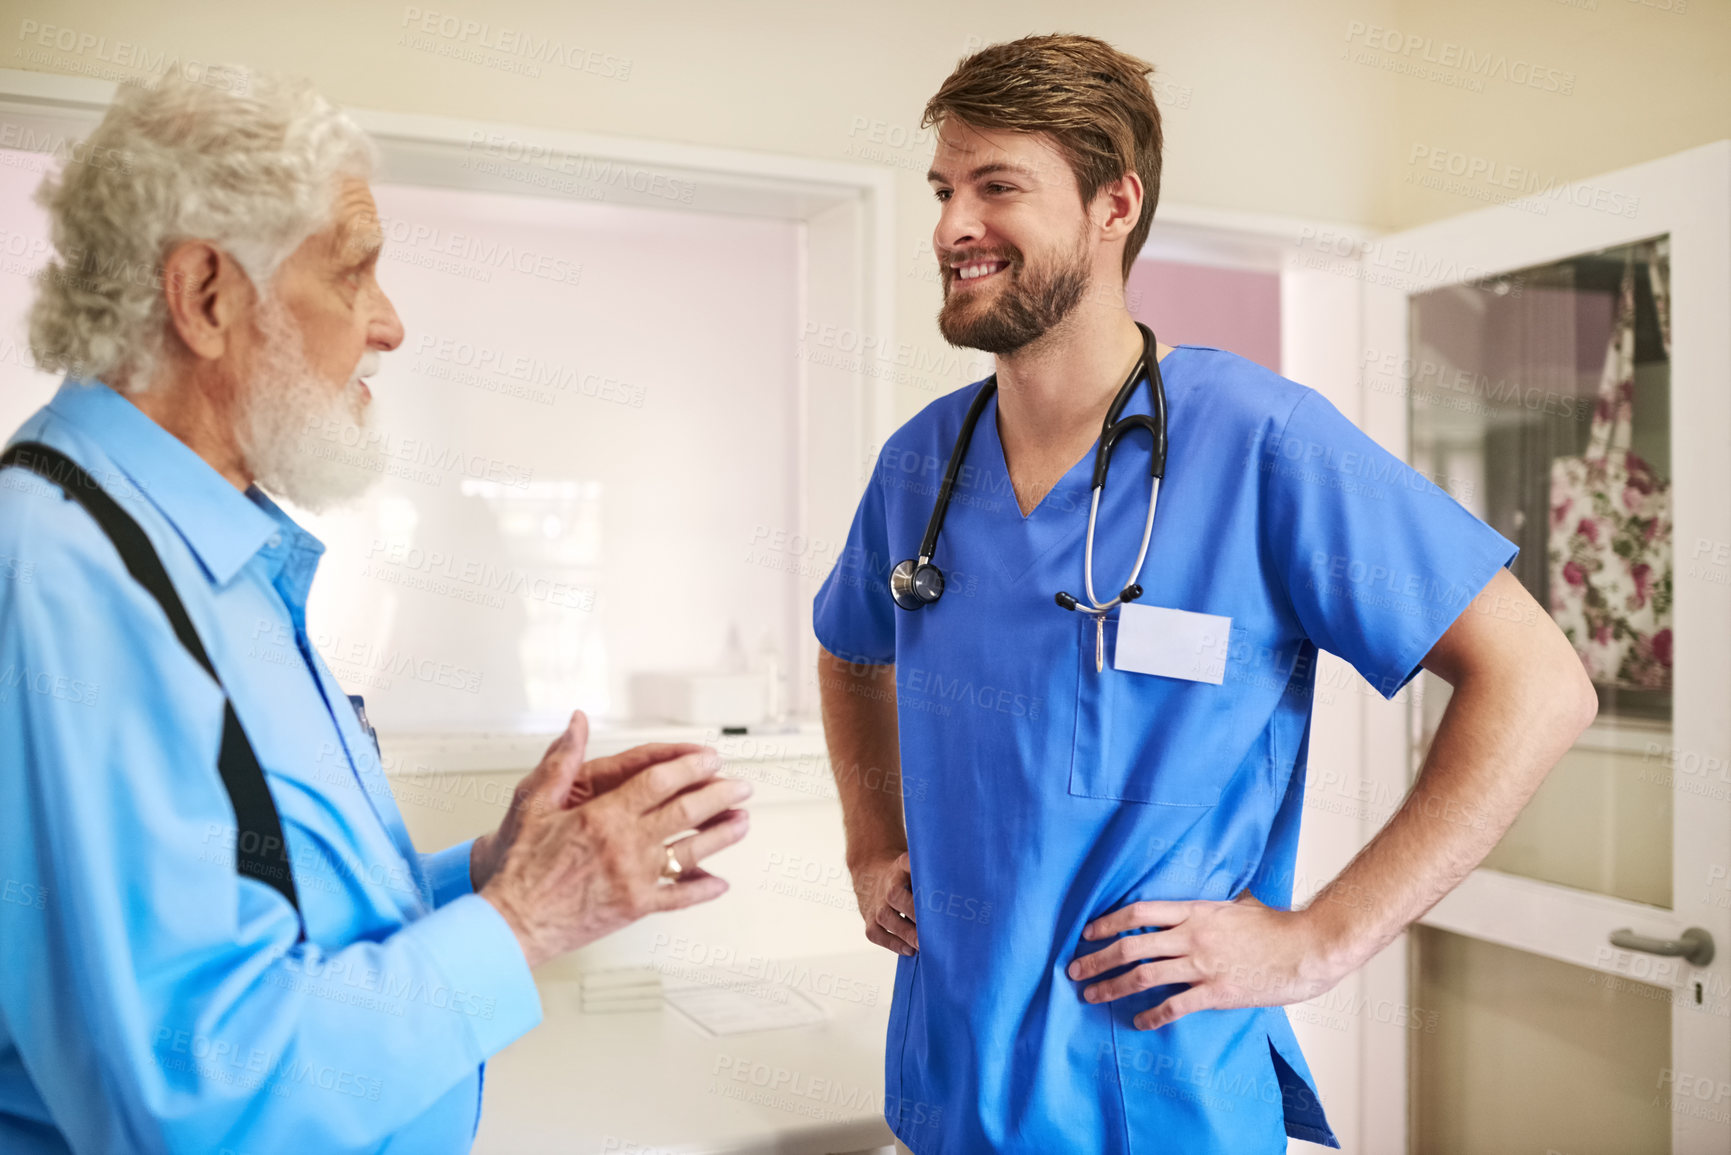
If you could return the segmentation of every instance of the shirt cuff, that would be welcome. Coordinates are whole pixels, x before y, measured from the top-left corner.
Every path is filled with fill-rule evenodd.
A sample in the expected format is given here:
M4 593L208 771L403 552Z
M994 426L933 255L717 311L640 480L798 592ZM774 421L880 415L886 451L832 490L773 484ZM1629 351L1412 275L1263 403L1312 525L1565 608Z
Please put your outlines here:
M473 842L472 838L442 851L420 855L423 873L431 890L434 908L441 908L456 898L473 893L470 865Z
M541 1001L531 973L514 933L493 905L480 895L467 894L399 931L423 947L448 978L452 991L452 1005L473 1008L466 1018L483 1059L492 1056L540 1023L542 1015Z

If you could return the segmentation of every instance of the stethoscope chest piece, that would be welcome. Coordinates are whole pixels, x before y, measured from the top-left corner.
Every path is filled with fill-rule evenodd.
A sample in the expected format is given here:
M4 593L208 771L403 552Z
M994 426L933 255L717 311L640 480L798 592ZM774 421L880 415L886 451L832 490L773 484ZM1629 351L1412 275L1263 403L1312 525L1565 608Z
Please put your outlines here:
M938 567L923 559L908 559L899 563L892 572L890 582L892 596L897 605L904 609L917 610L936 602L943 595L945 584L943 574Z

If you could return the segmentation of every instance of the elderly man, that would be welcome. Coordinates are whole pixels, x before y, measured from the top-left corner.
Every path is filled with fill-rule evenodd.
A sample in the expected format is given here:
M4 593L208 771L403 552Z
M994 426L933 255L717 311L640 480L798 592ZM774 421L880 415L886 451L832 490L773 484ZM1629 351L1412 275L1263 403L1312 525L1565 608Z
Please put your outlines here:
M127 166L72 165L44 190L59 260L44 273L30 328L37 361L70 374L51 402L18 430L0 468L0 616L0 1054L0 1149L7 1151L463 1151L477 1126L484 1061L540 1021L530 968L651 913L714 899L727 888L697 863L745 835L747 784L720 778L713 750L656 745L585 763L586 723L580 712L523 784L497 832L437 854L417 854L385 784L370 729L308 641L305 605L322 547L263 491L316 510L358 494L375 472L349 455L321 454L307 431L341 430L343 445L370 445L368 376L404 331L374 275L382 238L368 182L373 149L357 128L304 85L264 82L244 97L172 80L152 90L123 88L90 143L127 153ZM283 640L289 664L248 652L261 631Z

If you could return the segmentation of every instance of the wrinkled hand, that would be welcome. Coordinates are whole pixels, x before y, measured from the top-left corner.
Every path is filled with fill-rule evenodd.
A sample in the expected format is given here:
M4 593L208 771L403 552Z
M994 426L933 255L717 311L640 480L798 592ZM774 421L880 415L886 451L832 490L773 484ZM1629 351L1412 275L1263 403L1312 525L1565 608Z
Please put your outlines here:
M657 743L641 745L616 754L590 760L582 764L562 807L568 809L586 802L617 787L650 766L684 756L702 753L707 747L690 743ZM544 805L529 786L537 770L520 782L514 792L513 800L498 831L475 838L470 861L471 887L478 892L484 888L497 869L499 846L510 844L520 834L522 810L526 805ZM550 758L566 755L573 736L569 728L552 745L543 757L542 766Z
M1102 950L1078 957L1066 971L1072 979L1083 981L1134 963L1132 970L1084 988L1084 998L1095 1003L1112 1001L1167 984L1189 985L1133 1019L1137 1029L1156 1029L1194 1011L1215 1008L1283 1005L1304 1001L1331 989L1348 971L1330 959L1322 930L1311 911L1285 911L1268 907L1246 891L1233 901L1147 901L1132 903L1095 920L1084 929L1083 938L1095 941L1123 935ZM1162 927L1150 933L1123 933L1145 927Z
M856 897L865 925L866 936L871 943L910 957L917 952L918 946L914 899L911 890L911 866L909 854L905 851L895 855L884 855L862 862L851 870Z
M632 777L651 766L691 754L701 754L711 748L691 743L656 743L637 746L616 754L590 760L583 763L564 804L566 808L577 806L616 788Z
M519 798L496 840L497 868L480 893L507 920L531 967L605 936L650 913L683 908L721 896L728 884L698 867L698 862L744 837L749 824L745 813L732 807L751 795L750 783L718 777L719 755L704 748L626 772L644 755L605 766L599 780L616 784L574 806L566 807L582 776L588 730L586 717L579 711L538 767L518 787ZM696 832L672 844L683 873L675 881L662 882L668 840L690 829Z

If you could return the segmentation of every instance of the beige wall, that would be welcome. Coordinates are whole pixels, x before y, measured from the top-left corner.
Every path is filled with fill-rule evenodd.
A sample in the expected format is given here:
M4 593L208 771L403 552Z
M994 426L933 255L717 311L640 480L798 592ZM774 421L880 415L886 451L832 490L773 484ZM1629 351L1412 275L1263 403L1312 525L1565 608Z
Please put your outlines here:
M1483 177L1467 182L1464 192L1432 191L1407 182L1415 149L1425 158L1461 152L1496 165L1495 181L1544 184L1585 178L1731 136L1731 0L1403 0L1395 30L1431 38L1433 58L1447 41L1483 55L1500 54L1543 70L1539 84L1570 82L1570 93L1488 81L1479 93L1424 79L1395 76L1400 111L1395 135L1379 149L1372 177L1379 187L1377 222L1399 229L1478 207L1497 186Z
M1166 200L1348 221L1381 221L1384 188L1369 179L1395 130L1394 106L1379 95L1387 81L1370 69L1339 66L1329 61L1348 19L1393 10L1387 0L1295 4L1266 0L1250 3L989 4L696 0L420 0L414 6L576 44L631 63L625 81L547 66L539 78L513 74L401 45L408 5L390 0L0 0L0 66L72 73L102 67L95 54L30 48L18 38L25 19L115 41L135 41L149 50L309 75L332 99L351 105L884 164L898 173L896 337L915 346L922 364L948 360L933 320L939 292L917 250L936 219L924 177L931 149L905 140L917 130L922 105L969 45L1060 27L1098 34L1155 63L1168 127ZM896 412L906 418L950 382L903 389Z
M939 4L901 0L871 3L542 0L423 0L415 6L381 0L0 0L0 66L69 73L113 69L98 58L124 40L161 53L309 74L332 98L353 105L886 164L898 173L897 336L936 356L943 348L932 320L938 292L918 251L934 219L923 177L929 150L907 142L926 98L968 46L1037 31L1064 29L1095 33L1153 62L1168 129L1164 200L1396 229L1471 209L1515 186L1574 179L1731 135L1731 0L1248 0ZM600 54L599 70L628 72L624 80L548 65L533 78L401 44L411 8L576 44ZM1491 77L1478 90L1411 74L1412 64L1470 54L1522 79L1535 67L1554 93ZM104 39L104 48L61 52L20 37L30 21ZM1457 188L1425 188L1417 180L1477 164ZM897 407L905 417L931 394L908 389ZM1414 54L1401 51L1416 36L1427 46ZM1455 65L1447 78L1471 80Z

